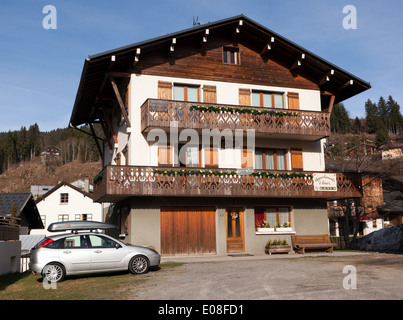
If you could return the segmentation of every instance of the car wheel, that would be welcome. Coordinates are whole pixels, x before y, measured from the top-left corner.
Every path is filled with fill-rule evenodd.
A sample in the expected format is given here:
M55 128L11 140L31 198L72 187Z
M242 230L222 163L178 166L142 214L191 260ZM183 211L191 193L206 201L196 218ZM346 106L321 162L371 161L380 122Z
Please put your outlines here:
M57 263L51 263L47 265L43 269L42 273L42 277L47 280L47 281L52 283L54 282L58 282L62 281L65 277L66 273L65 269L61 264Z
M136 256L132 258L129 263L129 269L131 273L136 274L142 274L148 272L150 265L149 260L144 256Z

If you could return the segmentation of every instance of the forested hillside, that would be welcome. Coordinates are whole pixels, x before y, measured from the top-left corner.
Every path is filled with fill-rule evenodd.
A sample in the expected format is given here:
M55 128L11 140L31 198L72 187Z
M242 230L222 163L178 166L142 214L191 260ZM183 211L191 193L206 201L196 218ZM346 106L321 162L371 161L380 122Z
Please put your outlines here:
M369 99L365 102L365 118L360 118L350 119L348 112L342 103L338 104L334 106L330 120L331 124L331 132L342 134L352 133L358 135L366 134L375 135L374 143L377 147L386 144L390 141L390 135L395 135L403 131L403 119L399 105L390 95L387 101L381 96L376 104Z
M82 162L94 162L100 160L99 154L93 138L87 134L71 128L59 129L53 130L49 132L41 132L39 127L36 123L28 128L24 127L17 131L12 131L0 133L0 174L4 172L9 168L19 163L33 159L39 156L41 152L45 147L52 146L58 147L61 151L60 160L60 164L64 164L78 160ZM91 131L86 127L80 129L87 132Z

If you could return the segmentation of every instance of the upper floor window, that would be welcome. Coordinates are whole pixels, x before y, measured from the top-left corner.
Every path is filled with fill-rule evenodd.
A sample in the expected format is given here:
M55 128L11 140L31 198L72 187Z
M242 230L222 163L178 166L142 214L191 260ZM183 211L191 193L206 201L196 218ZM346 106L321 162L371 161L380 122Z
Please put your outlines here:
M199 86L196 86L184 84L174 84L174 100L182 101L197 102L200 100L199 97Z
M255 154L255 169L274 170L287 170L286 161L286 150L282 149L256 149Z
M61 193L60 196L60 203L63 204L67 204L69 199L69 194L67 193Z
M270 108L283 108L284 103L283 102L283 94L281 93L276 93L261 91L252 91L252 106Z
M240 64L239 53L239 48L237 47L223 47L223 63L228 64L236 65Z

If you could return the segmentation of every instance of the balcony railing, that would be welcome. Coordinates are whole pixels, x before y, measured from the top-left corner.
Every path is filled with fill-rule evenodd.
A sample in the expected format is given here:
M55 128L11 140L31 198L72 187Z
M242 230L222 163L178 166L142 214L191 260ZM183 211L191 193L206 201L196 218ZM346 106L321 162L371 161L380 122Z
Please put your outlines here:
M305 172L295 173L287 171L261 171L253 173L244 174L226 169L192 169L132 166L107 166L96 178L94 190L94 201L101 202L115 202L131 196L162 196L185 197L199 196L204 197L262 197L271 198L275 197L288 198L320 198L333 199L355 197L361 197L361 183L359 174L350 174L336 173L337 191L315 191L313 176L316 172Z
M236 106L206 103L199 103L167 100L147 99L141 108L141 128L142 132L147 132L154 128L164 128L169 129L172 121L176 121L178 128L187 128L200 130L218 128L219 130L230 129L230 130L241 129L245 131L249 129L254 129L256 133L271 134L287 137L292 134L297 139L316 140L330 135L330 113L321 112L279 109L273 109L253 107ZM207 109L213 110L215 111L207 111Z

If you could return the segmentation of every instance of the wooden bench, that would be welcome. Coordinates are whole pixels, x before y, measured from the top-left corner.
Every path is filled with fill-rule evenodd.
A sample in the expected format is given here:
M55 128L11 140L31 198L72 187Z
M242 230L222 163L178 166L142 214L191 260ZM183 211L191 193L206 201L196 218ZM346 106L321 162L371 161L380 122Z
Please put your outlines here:
M333 252L333 247L337 246L336 245L336 244L331 243L329 236L325 234L321 235L296 235L292 236L291 235L293 244L297 253L305 253L305 249L325 249L327 253L328 252Z

